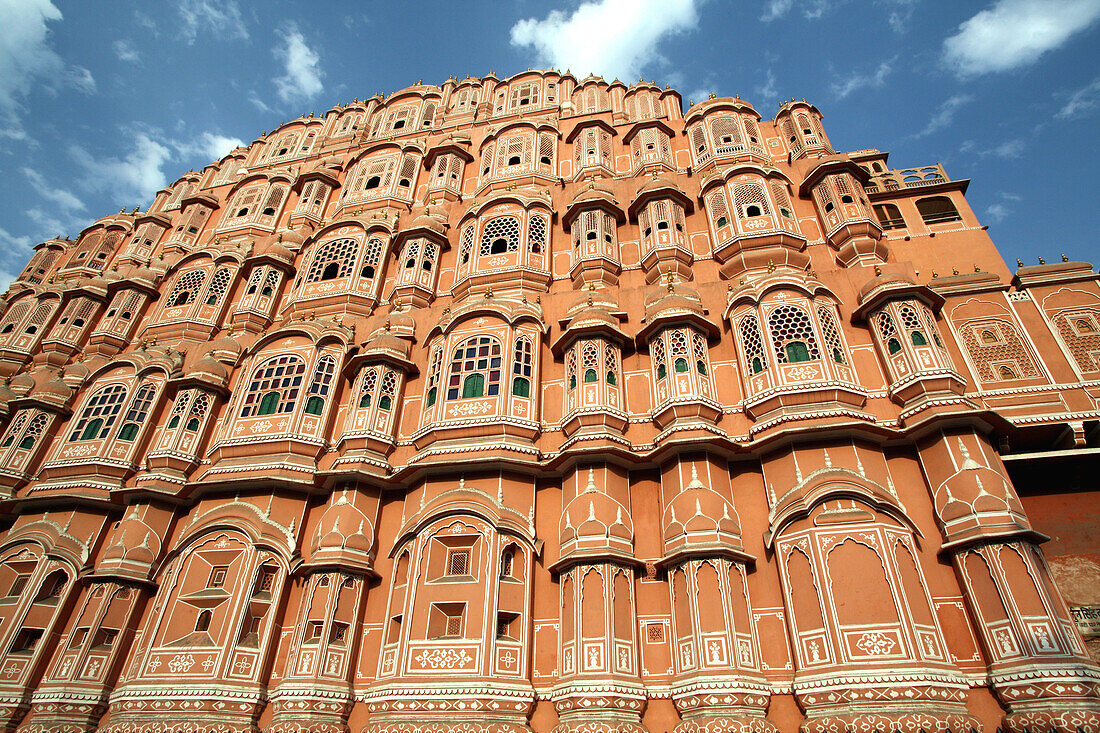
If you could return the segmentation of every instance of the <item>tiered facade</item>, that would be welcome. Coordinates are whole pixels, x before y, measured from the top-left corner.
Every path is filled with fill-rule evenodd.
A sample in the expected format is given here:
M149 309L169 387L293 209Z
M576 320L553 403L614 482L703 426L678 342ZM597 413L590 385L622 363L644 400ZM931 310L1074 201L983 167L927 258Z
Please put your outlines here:
M767 121L741 98L712 98L687 109L669 88L536 71L423 85L297 119L160 192L149 209L104 217L72 239L44 241L5 297L0 325L0 500L0 729L8 731L470 733L997 731L1100 732L1100 681L1007 468L1012 453L1086 450L1100 414L1100 287L1090 265L1066 261L1009 272L954 181L939 166L893 171L880 151L834 152L815 106L791 100Z

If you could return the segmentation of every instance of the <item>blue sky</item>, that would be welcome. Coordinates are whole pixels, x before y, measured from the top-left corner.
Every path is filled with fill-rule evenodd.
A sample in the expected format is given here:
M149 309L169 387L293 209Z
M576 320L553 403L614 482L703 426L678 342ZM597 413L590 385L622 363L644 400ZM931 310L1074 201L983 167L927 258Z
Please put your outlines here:
M430 83L492 71L503 77L532 66L673 84L686 99L739 94L770 119L783 98L806 98L822 109L826 130L838 151L875 147L889 152L893 168L942 162L952 178L973 178L968 198L1007 260L1070 257L1094 261L1098 251L1094 226L1100 157L1100 0L983 0L977 1L859 0L627 0L476 2L236 2L232 0L177 0L171 3L43 0L0 0L0 285L20 271L35 243L57 234L73 236L102 214L149 203L156 190L287 119L377 92L389 93L422 79Z

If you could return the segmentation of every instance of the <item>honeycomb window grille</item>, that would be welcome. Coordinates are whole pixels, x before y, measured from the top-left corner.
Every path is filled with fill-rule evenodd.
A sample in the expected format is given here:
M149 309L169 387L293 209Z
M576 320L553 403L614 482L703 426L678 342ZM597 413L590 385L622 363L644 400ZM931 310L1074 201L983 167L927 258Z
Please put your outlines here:
M305 278L305 284L324 280L343 278L352 274L356 260L359 254L360 244L358 240L350 238L341 238L327 241L318 246L312 262Z
M691 129L690 136L692 150L697 166L709 161L712 156L704 125L700 124L695 126Z
M1100 309L1081 309L1057 313L1052 319L1072 357L1081 372L1094 372L1100 370Z
M316 364L310 385L308 389L305 410L305 414L316 415L322 414L330 391L332 380L336 370L336 359L330 355L325 355L320 358Z
M195 432L198 430L202 420L208 411L210 404L210 395L204 392L199 392L193 402L184 428L189 432Z
M86 404L69 437L70 442L93 440L106 438L120 413L128 393L126 387L121 384L113 384L101 388L93 394Z
M12 421L6 433L2 443L0 443L0 448L6 448L10 447L23 429L29 419L29 410L21 410Z
M146 420L153 403L156 392L155 386L151 384L145 384L138 389L127 410L118 438L124 441L133 441Z
M568 385L568 389L572 391L576 389L578 385L577 368L577 361L576 346L567 353L566 362L566 374Z
M480 256L487 256L519 251L519 220L513 216L501 216L491 220L486 224L482 234L480 246Z
M364 279L369 280L373 280L376 276L383 249L383 241L377 238L371 238L367 243L365 248L360 276Z
M461 239L459 261L461 265L465 265L469 264L473 252L474 236L474 227L471 225L467 225L462 232Z
M383 411L391 411L395 397L396 387L396 372L391 369L386 369L383 374L379 396L378 410Z
M540 215L532 215L528 221L528 249L531 254L542 254L545 250L547 242L548 224L546 218Z
M247 392L244 397L241 414L242 418L290 413L294 409L301 387L306 367L304 361L296 355L279 355L268 359L255 370Z
M173 430L177 428L185 415L194 395L194 390L182 391L177 395L170 415L166 425L166 430Z
M750 314L741 319L738 327L742 343L746 368L751 375L762 373L767 367L768 362L766 352L763 346L763 341L758 318L754 315Z
M913 346L925 346L929 345L928 339L924 331L922 322L916 310L911 305L902 305L899 309L899 313L903 328L906 332Z
M553 173L555 165L556 151L556 138L553 133L543 132L538 134L538 166L540 171L544 173Z
M122 236L119 232L111 232L106 235L100 245L96 249L88 261L88 267L92 269L102 271L111 253L117 248Z
M707 207L714 227L717 230L729 225L730 221L728 207L725 193L721 191L716 191L707 196Z
M838 364L847 364L847 358L840 330L832 308L828 306L818 306L817 310L818 320L821 327L824 344L832 360Z
M435 404L439 394L439 384L443 368L443 349L437 348L431 355L431 365L428 371L428 391L423 400L423 404L427 408Z
M1018 335L1014 326L1002 320L993 319L968 323L959 329L962 334L964 343L981 380L987 382L1021 378L1033 378L1041 376L1027 348ZM1000 367L1007 365L1013 373L1012 377L1002 375ZM987 332L993 336L993 341L988 340Z
M653 367L658 383L664 382L667 378L667 368L665 348L663 339L659 338L653 342L652 357Z
M228 223L232 223L237 220L243 220L255 213L264 191L264 185L254 185L239 191L230 207L226 218Z
M226 292L231 278L231 271L227 268L218 268L212 277L206 292L205 305L217 305Z
M17 447L23 450L29 450L34 447L38 439L43 433L48 422L48 417L45 413L40 413L35 416L19 441Z
M166 307L173 307L187 305L193 302L206 279L207 273L204 269L196 269L182 273L177 279L166 301Z
M496 172L498 176L505 176L531 170L533 141L530 133L525 132L507 137L499 141L496 147L497 153Z
M404 263L403 268L406 270L413 270L416 268L420 253L420 240L411 240L406 246L406 250L403 257Z
M490 336L475 336L468 339L455 350L451 363L448 385L448 400L499 396L502 367L501 348L498 340Z
M745 149L744 143L738 119L733 116L721 116L711 119L710 124L710 131L715 146L715 150L718 155L725 155Z
M898 337L898 332L892 316L888 311L883 310L874 318L874 322L883 343L889 355L892 355L902 351L902 347L901 342Z
M246 286L246 295L252 295L258 292L265 270L263 267L256 267L252 272L248 279L248 282Z
M778 181L770 181L770 187L774 202L781 216L792 221L794 218L793 208L788 194L786 186Z
M358 405L360 409L365 409L371 406L378 380L378 367L367 367L363 369Z
M835 209L835 205L831 188L827 179L814 187L813 192L822 211L829 213Z
M260 291L261 297L269 298L273 296L276 288L278 287L280 279L280 274L277 269L269 268L265 277L263 286Z
M929 309L921 307L924 317L924 321L930 335L935 345L945 357L948 354L946 346L940 334L935 317Z
M56 301L50 301L39 304L35 309L28 320L24 333L29 334L35 334L46 322L52 314L57 305Z
M581 353L581 367L582 381L585 383L597 383L599 380L599 362L598 343L594 342L588 342L584 344Z
M692 336L693 356L695 357L695 366L697 374L706 377L709 373L709 365L707 344L705 339L701 334L693 333Z
M410 193L415 184L419 166L417 157L408 153L403 157L397 183L397 187L405 190L406 194Z
M608 386L616 388L618 381L619 366L618 359L618 353L616 348L610 344L605 344L604 353L605 380Z
M13 332L16 326L21 324L21 323L31 308L30 302L19 302L11 307L6 314L0 327L0 334L5 334Z
M688 360L689 355L688 335L685 329L676 329L671 331L667 332L667 336L669 348L669 358L672 364L673 371L677 373L686 373L690 371Z
M734 207L739 218L746 219L762 216L770 216L771 212L764 186L758 183L737 184L734 188Z
M768 316L768 329L773 345L777 364L788 364L821 359L811 320L808 313L800 307L792 305L783 305L774 309Z
M526 337L519 337L515 343L513 363L513 369L512 392L513 396L529 398L531 394L531 388L533 357L532 342Z

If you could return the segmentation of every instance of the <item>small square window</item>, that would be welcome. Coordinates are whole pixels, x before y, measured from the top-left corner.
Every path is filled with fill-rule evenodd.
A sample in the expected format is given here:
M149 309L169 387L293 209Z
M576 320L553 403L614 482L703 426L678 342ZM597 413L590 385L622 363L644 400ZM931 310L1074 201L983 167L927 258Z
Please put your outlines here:
M221 588L224 586L227 576L228 570L228 566L216 566L212 568L208 581L207 588Z
M470 569L470 549L455 549L448 552L447 563L447 575L455 576L458 575L469 575Z

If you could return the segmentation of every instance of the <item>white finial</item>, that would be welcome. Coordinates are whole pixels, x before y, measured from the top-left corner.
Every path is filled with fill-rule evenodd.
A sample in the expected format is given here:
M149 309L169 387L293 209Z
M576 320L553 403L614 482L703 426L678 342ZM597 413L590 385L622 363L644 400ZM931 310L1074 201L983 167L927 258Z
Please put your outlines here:
M691 465L691 479L687 488L695 489L696 488L704 488L704 484L699 479L696 466L693 462Z
M623 524L622 512L622 508L621 506L617 508L616 520L616 524Z
M832 468L832 461L827 449L824 449L824 460L826 468Z
M801 484L803 480L803 476L798 461L797 456L794 456L795 471L796 477L796 483Z
M503 504L504 493L503 490L503 482L498 482L497 500L499 504Z
M594 503L590 500L589 509L588 520L595 520L594 509Z
M339 534L340 533L339 524L340 520L340 516L338 514L335 519L332 531Z
M568 509L567 508L565 515L565 527L569 529L573 529L570 517Z
M697 496L695 503L696 512L696 516L700 516L703 514L700 501Z
M856 450L855 453L858 472L860 476L866 478L866 475L864 467L860 459L858 450Z
M345 487L342 492L336 503L339 504L345 504L349 503L348 494L347 488Z
M589 471L587 484L585 492L594 492L598 491L595 481L594 474L594 468L590 467Z

